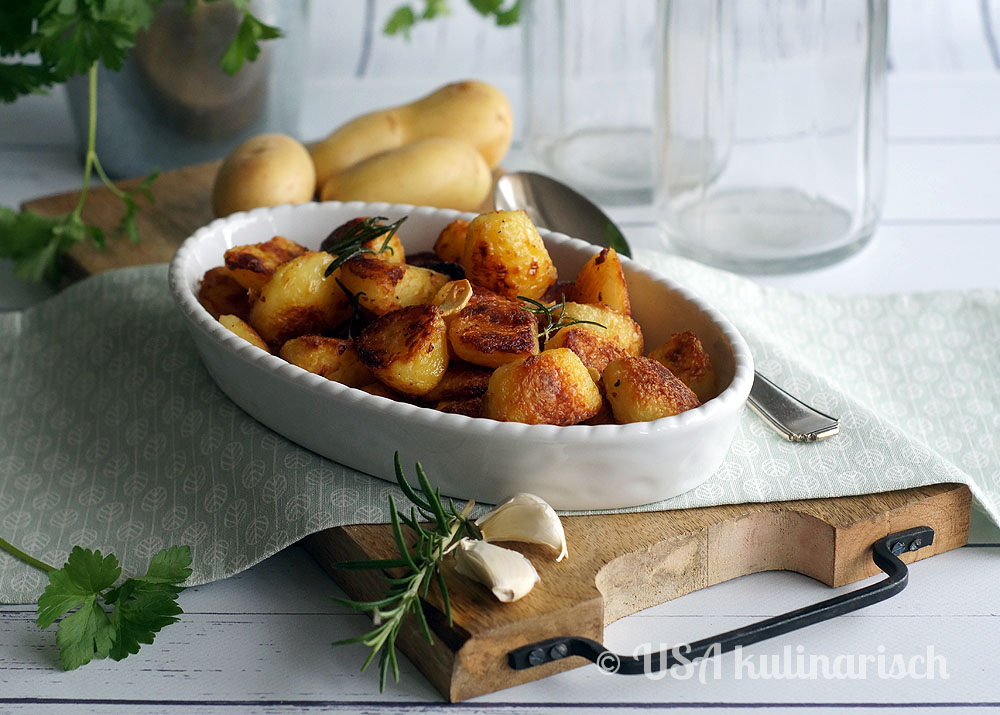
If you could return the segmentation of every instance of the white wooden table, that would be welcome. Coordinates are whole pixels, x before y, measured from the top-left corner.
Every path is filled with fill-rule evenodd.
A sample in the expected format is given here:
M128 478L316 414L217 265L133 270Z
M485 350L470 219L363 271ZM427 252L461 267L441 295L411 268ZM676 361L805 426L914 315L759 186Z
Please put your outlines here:
M180 598L186 615L137 655L119 663L96 662L70 674L59 671L54 631L38 632L30 606L0 606L0 713L45 712L277 712L306 707L313 711L436 712L442 700L407 661L401 663L402 681L379 695L375 673L358 674L363 647L331 648L330 641L360 632L368 621L330 602L339 591L303 550L293 547L236 578L187 590ZM883 604L748 649L742 665L731 654L687 680L671 674L657 680L606 676L591 666L458 705L471 712L611 712L672 710L800 712L805 706L828 712L875 712L892 705L913 713L978 710L1000 712L1000 681L997 677L996 644L1000 637L1000 535L976 514L970 546L914 565L908 590ZM839 293L1000 287L1000 71L986 65L974 72L895 72L890 81L889 185L883 221L872 243L858 255L826 269L759 280L791 289ZM640 642L668 645L715 633L830 596L827 587L793 573L767 573L716 586L620 621L607 630L608 647L628 653ZM61 94L46 98L32 97L0 110L0 203L12 206L27 198L77 187L80 176ZM868 677L856 679L752 677L762 657L820 656L842 664L864 656L908 659L927 655L929 647L941 659L934 679ZM636 246L657 246L648 206L613 210ZM0 306L25 305L45 293L16 283L4 265L0 269ZM307 103L302 135L309 137L324 133L329 120L321 100ZM314 77L311 87L319 96L326 80Z

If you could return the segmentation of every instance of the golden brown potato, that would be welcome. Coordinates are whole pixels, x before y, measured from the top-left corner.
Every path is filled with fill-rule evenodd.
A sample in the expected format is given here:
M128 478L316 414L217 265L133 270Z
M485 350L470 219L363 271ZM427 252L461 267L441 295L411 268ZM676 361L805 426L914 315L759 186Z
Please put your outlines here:
M348 298L335 282L336 273L326 277L324 272L334 257L324 252L308 252L278 267L271 279L262 287L251 311L250 323L269 344L280 345L288 339L303 334L320 333L333 329L350 314Z
M425 268L391 263L371 256L359 256L348 261L341 266L339 273L340 280L351 293L359 296L359 305L377 315L382 315L406 306L430 303L440 288L450 281L447 276Z
M406 402L410 401L408 397L393 390L381 382L377 380L360 388L363 392L396 401Z
M601 306L567 302L565 306L565 312L568 319L591 321L598 324L574 324L564 327L551 338L548 344L559 344L561 333L568 330L589 330L599 335L609 338L628 355L639 356L643 355L643 337L640 326L630 317L609 308ZM561 318L561 310L557 308L553 313L555 319Z
M246 289L234 279L228 268L220 266L208 270L203 277L199 287L198 298L201 305L217 320L221 315L231 314L245 320L249 317L250 309L250 302Z
M613 360L628 354L607 332L599 328L591 330L597 326L579 325L573 325L560 330L544 344L546 349L565 348L572 350L588 368L594 368L598 373L602 373L608 363Z
M625 315L631 315L629 296L623 270L617 252L612 248L605 248L587 262L578 274L571 290L567 297L576 303L597 304L611 308Z
M345 384L352 387L359 387L370 384L375 379L370 370L361 362L353 341L311 334L298 337L285 342L279 352L279 356L291 363L333 381Z
M269 351L268 346L256 331L242 319L235 315L221 315L219 321L224 327L253 345L265 351Z
M695 394L666 368L655 360L645 357L626 356L613 361L605 368L602 378L607 397L617 422L624 423L647 421L675 415L698 406L700 402Z
M489 369L456 360L452 360L441 381L431 391L424 395L423 399L429 402L465 400L480 397L485 393L492 373Z
M441 231L434 245L433 251L441 260L454 263L461 263L464 252L469 222L460 218L454 220Z
M472 296L468 305L448 320L448 335L451 348L456 356L472 364L493 368L509 362L537 354L539 350L536 318L522 307L520 303L495 296L477 294Z
M690 331L672 334L670 341L654 349L648 356L666 367L696 394L702 403L716 396L716 377L710 358L697 337Z
M542 296L557 279L556 269L535 226L523 211L498 211L481 215L470 222L464 251L461 263L469 280L475 285L482 286L505 297L513 299L522 296L536 299Z
M239 211L244 211L259 207L293 203L304 203L313 199L316 187L315 168L308 152L303 145L291 137L280 134L263 134L252 137L241 144L223 161L215 177L212 196L213 211L218 218Z
M483 408L483 397L477 397L459 400L443 400L439 401L434 405L434 409L448 413L464 415L470 417L481 417Z
M567 349L555 349L515 362L508 363L497 368L490 380L484 400L483 415L491 419L536 424L573 425L591 418L601 410L602 397L588 370L574 353Z
M421 396L431 391L441 380L447 369L449 360L445 322L438 308L432 305L417 305L402 308L383 315L365 328L357 340L357 350L362 361L380 381L397 391L408 395Z
M246 289L260 289L271 277L278 266L306 252L306 248L281 236L276 236L266 242L234 247L224 253L225 262L235 280Z

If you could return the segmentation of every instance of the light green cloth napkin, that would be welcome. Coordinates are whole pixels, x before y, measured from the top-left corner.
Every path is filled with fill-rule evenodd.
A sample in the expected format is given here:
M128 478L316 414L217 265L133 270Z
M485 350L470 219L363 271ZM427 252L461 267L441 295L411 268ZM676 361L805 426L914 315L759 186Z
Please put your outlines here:
M61 566L73 544L117 554L127 575L143 571L151 555L164 546L187 543L194 550L192 584L236 574L314 531L338 525L386 520L387 494L399 495L395 486L319 457L273 433L242 412L217 389L201 365L168 291L164 265L115 271L91 278L22 313L0 314L0 536L47 562ZM1000 457L994 437L1000 427L1000 292L985 292L842 298L799 294L763 288L747 280L664 254L644 253L639 260L691 287L725 313L748 339L760 371L816 407L842 417L842 435L817 444L788 444L747 410L724 464L710 480L687 494L637 510L651 510L866 493L948 481L965 481L993 520L1000 521ZM44 575L0 553L0 603L20 603L35 600L46 583Z

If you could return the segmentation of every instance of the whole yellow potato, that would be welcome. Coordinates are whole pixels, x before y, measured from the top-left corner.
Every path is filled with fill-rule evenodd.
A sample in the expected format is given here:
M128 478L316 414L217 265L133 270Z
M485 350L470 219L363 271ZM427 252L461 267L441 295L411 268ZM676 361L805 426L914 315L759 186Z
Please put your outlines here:
M224 160L216 175L212 195L213 211L218 218L236 212L266 206L308 202L314 197L316 185L315 169L306 148L293 138L280 134L263 134L252 137L241 144Z
M310 152L315 166L318 183L321 187L331 176L375 155L427 137L447 137L460 140L476 149L490 168L496 168L510 145L513 129L512 111L509 102L500 90L484 82L464 81L445 86L423 98L411 103L370 113L349 121L312 147Z
M339 173L330 176L322 186L321 196L323 200L353 201L383 201L391 203L405 203L471 211L479 207L486 198L492 187L492 175L488 166L476 150L462 141L441 137L434 137L414 142L369 158Z

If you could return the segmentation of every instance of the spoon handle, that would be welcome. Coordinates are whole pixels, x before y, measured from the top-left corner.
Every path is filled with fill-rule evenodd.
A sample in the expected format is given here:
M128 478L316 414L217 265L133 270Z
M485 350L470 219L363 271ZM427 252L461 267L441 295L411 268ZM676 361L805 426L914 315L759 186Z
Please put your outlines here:
M751 407L772 427L790 441L799 442L813 442L837 435L839 431L839 421L805 404L779 387L755 370L755 376L748 401Z

